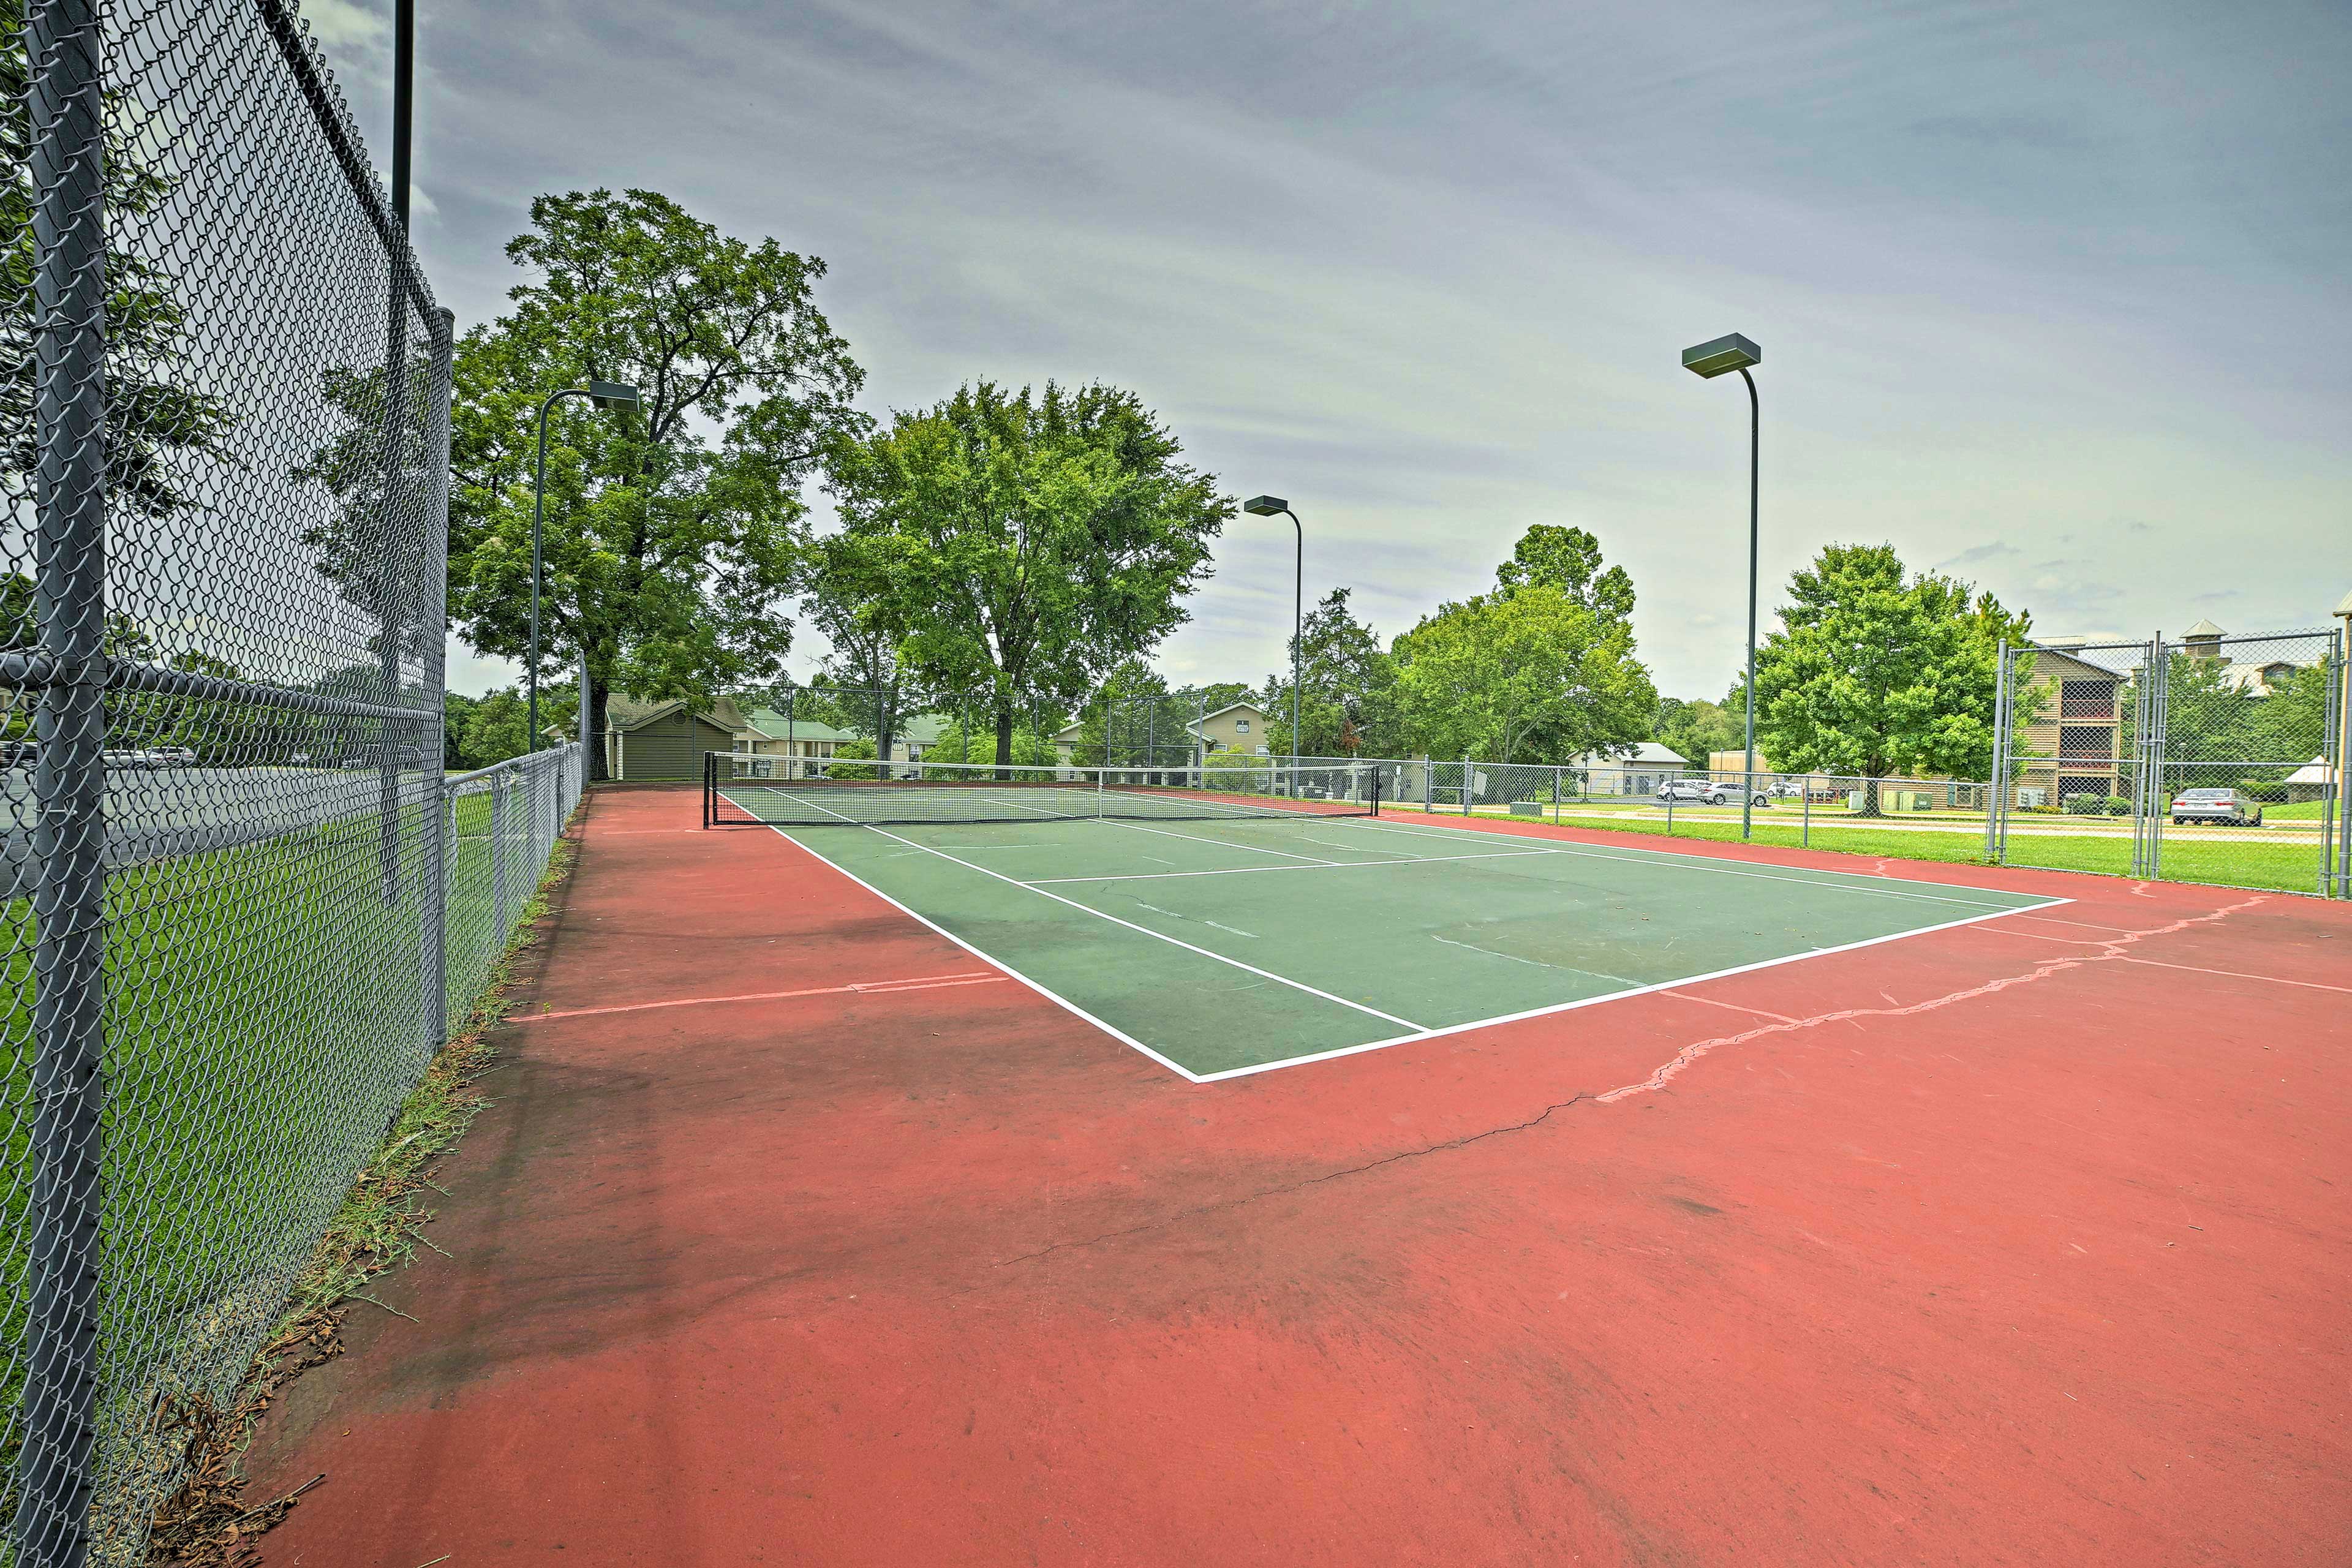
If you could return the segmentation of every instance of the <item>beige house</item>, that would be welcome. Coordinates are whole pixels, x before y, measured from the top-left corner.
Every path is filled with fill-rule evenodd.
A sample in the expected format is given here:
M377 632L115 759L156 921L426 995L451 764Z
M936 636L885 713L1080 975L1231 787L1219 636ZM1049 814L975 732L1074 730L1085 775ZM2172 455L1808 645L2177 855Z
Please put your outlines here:
M833 757L839 746L862 737L854 732L803 718L793 719L765 707L742 716L730 740L736 755L774 759L774 777L803 777L811 762ZM941 736L946 721L935 714L909 715L894 734L890 761L919 763Z
M1234 752L1245 754L1269 755L1266 716L1258 706L1246 700L1232 704L1185 725L1186 732L1192 736L1205 752Z

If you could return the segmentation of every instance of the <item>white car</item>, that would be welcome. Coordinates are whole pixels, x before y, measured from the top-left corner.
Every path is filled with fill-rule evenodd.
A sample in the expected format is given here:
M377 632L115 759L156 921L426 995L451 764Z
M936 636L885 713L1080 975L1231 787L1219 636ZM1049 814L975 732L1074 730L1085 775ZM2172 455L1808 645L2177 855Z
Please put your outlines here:
M2170 821L2178 826L2203 823L2259 826L2263 824L2263 807L2243 793L2231 788L2200 788L2183 791L2171 802Z
M1726 784L1700 779L1669 779L1661 784L1657 792L1657 800L1662 804L1686 802L1720 805L1728 804L1739 793ZM1755 805L1769 805L1769 796L1759 789L1751 797Z

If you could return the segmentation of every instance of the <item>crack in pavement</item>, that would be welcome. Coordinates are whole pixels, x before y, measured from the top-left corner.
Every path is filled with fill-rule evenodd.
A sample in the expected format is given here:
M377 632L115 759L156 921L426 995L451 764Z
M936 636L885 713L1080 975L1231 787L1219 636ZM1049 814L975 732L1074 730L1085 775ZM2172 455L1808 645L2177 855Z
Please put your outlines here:
M2094 963L2127 958L2120 950L2145 940L2217 921L2270 900L2258 895L2200 915L2184 917L2159 927L2128 931L2116 937L2094 943L2105 951L2037 961L2031 968L1909 1005L1841 1009L1804 1018L1782 1018L1757 1028L1687 1045L1646 1079L1606 1091L1580 1091L1524 1121L1398 1152L1311 1178L1192 1207L1141 1224L1080 1239L1062 1241L992 1263L991 1268L1002 1268L1167 1228L1206 1215L1244 1207L1261 1201L1540 1126L1556 1113L1584 1102L1607 1105L1638 1093L1656 1091L1712 1051L1767 1036L1862 1018L1906 1016L1941 1008Z
M1171 1226L1205 1215L1245 1206L1254 1203L1377 1170L1385 1166L1457 1149L1492 1138L1529 1130L1545 1123L1554 1113L1597 1098L1588 1091L1580 1091L1567 1100L1546 1106L1539 1113L1527 1120L1413 1149L1401 1151L1367 1163L1302 1180L1185 1209L1146 1223L1082 1239L1055 1242L1039 1249L996 1261L991 1268L1002 1268L1038 1259L1062 1250L1079 1249Z

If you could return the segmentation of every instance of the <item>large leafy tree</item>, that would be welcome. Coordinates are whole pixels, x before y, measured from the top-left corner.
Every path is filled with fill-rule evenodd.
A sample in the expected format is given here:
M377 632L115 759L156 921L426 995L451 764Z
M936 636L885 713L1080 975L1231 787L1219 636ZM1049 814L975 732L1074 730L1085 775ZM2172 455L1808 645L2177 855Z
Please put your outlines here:
M1538 524L1531 526L1514 547L1513 557L1497 567L1498 591L1507 594L1526 586L1544 585L1553 587L1604 621L1629 621L1635 597L1630 576L1622 566L1601 567L1601 549L1595 535L1574 526Z
M1793 574L1780 622L1757 652L1759 745L1778 767L1876 777L1908 773L1984 779L1991 768L1998 644L2028 642L2031 618L1960 580L1931 573L1908 574L1894 547L1883 545L1827 545L1812 563Z
M1145 653L1188 617L1181 601L1207 573L1210 543L1234 510L1209 477L1181 463L1179 441L1133 394L1103 384L1012 393L982 381L927 410L898 413L887 430L835 443L830 481L848 534L857 541L870 573L866 586L906 632L898 649L910 672L930 689L983 693L996 731L996 763L1011 763L1016 720L1074 704L1120 659Z
M1647 669L1636 657L1631 621L1634 590L1622 568L1601 568L1599 542L1581 529L1537 524L1521 538L1511 559L1497 568L1496 590L1461 604L1447 604L1394 642L1391 706L1402 740L1434 757L1471 754L1501 762L1564 762L1590 752L1620 751L1647 738L1658 700Z
M899 647L907 633L900 604L884 591L874 562L874 541L843 533L820 542L813 552L814 564L805 602L812 623L825 635L832 651L817 671L824 716L876 740L878 756L889 756L899 727L909 711L908 701L916 697Z
M1396 640L1395 704L1403 727L1419 748L1436 757L1471 755L1500 762L1563 763L1586 753L1621 749L1644 739L1657 702L1654 686L1634 653L1631 629L1623 621L1605 621L1554 586L1538 585L1448 605Z
M598 190L536 199L530 227L506 252L531 279L510 290L511 312L467 334L457 349L449 569L450 613L478 651L517 658L528 650L534 419L548 393L593 379L637 384L644 401L635 412L600 414L575 399L560 404L550 424L541 647L550 669L567 672L586 651L590 729L602 731L608 692L704 698L772 679L789 643L788 605L806 546L802 486L832 442L861 433L867 422L850 406L863 376L814 301L821 260L724 235L656 192Z

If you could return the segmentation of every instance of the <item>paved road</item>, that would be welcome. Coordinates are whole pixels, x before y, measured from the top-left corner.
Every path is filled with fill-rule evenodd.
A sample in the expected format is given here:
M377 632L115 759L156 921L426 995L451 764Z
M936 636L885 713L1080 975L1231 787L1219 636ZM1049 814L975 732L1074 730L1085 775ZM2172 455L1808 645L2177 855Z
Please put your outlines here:
M379 809L380 775L372 772L285 767L212 768L125 771L108 775L106 864L121 867L228 847L374 816ZM26 897L33 887L31 829L36 814L31 773L22 769L0 773L0 807L5 807L5 826L0 826L0 896ZM439 780L439 773L405 773L399 779L404 804L417 806Z

